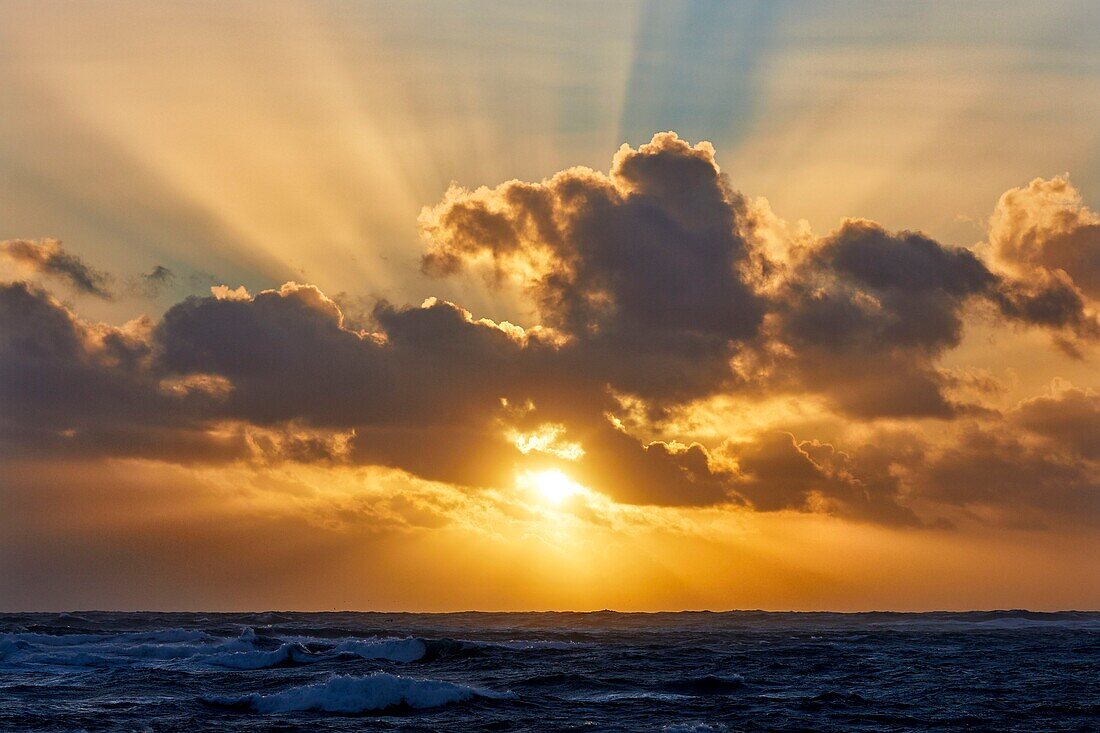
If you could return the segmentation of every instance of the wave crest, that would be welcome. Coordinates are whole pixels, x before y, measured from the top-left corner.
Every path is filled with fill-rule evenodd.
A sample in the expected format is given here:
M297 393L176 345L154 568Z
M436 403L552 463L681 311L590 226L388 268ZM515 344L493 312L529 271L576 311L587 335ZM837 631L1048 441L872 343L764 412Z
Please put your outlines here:
M322 682L290 688L281 692L266 694L253 693L242 697L207 699L210 703L262 713L306 712L355 713L373 712L399 708L419 709L441 707L449 704L468 701L476 697L499 698L504 696L462 685L443 681L403 677L381 672L362 677L339 675Z
M311 654L308 649L296 642L289 642L272 651L244 651L213 655L204 659L206 663L216 666L235 669L248 670L300 665L318 661L316 656Z
M385 660L397 662L412 662L422 659L427 653L428 649L426 641L420 638L408 637L403 638L368 640L348 639L335 646L333 650L338 653L344 653L353 654L367 660Z

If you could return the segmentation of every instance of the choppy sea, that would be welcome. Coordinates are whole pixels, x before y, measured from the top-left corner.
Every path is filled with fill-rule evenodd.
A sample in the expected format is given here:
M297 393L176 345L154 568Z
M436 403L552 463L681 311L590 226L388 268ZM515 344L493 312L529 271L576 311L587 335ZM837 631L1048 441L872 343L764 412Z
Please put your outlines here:
M0 731L692 731L1100 731L1100 613L964 612L960 613L767 613L763 612L632 614L612 613L468 613L435 615L370 613L101 613L0 615Z

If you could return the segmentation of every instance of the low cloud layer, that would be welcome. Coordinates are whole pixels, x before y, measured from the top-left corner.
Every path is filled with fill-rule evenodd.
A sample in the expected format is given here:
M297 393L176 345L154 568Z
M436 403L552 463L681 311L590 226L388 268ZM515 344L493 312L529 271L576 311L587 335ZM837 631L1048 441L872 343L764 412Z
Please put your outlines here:
M1062 351L1086 358L1097 341L1098 221L1065 179L1038 180L1004 195L991 218L988 241L973 249L947 246L917 232L894 232L868 220L851 219L821 238L788 226L732 186L707 143L692 145L667 132L637 149L622 147L607 174L575 167L535 184L514 181L473 191L455 188L421 215L425 275L456 278L475 272L520 285L536 319L523 327L476 317L457 305L432 298L417 307L381 301L350 326L338 304L313 285L290 283L255 294L225 285L175 304L158 320L140 318L121 327L86 322L41 287L22 281L0 284L0 439L6 456L142 457L178 463L286 462L383 466L470 489L512 487L518 471L557 467L582 484L623 503L817 511L892 525L942 524L962 511L993 521L1060 510L1086 521L1099 521L1100 407L1089 388L1064 387L1005 411L984 403L942 364L975 320L999 329L1044 331ZM839 445L777 419L771 427L704 443L675 431L675 417L718 395L751 403L782 395L815 402L854 437ZM106 278L52 241L3 243L4 254L90 295L106 296ZM932 420L951 441L930 441L920 427ZM173 277L160 267L145 278L158 290Z

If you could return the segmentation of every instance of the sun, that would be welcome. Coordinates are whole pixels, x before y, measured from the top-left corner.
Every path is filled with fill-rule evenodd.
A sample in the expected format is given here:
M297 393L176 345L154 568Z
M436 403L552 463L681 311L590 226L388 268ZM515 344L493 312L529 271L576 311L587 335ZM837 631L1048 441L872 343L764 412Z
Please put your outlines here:
M580 492L584 489L559 469L549 469L540 471L524 473L520 476L518 482L521 486L534 491L544 500L552 504L560 504L570 497Z

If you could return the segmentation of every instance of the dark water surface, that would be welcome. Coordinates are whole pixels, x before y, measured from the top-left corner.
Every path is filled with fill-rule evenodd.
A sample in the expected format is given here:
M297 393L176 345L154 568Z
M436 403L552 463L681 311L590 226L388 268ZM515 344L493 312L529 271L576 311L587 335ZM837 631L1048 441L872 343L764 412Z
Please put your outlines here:
M951 614L791 614L755 612L663 614L557 613L425 615L362 613L158 614L144 613L0 614L0 730L6 731L572 731L1100 731L1100 613L1042 614L1016 611Z

